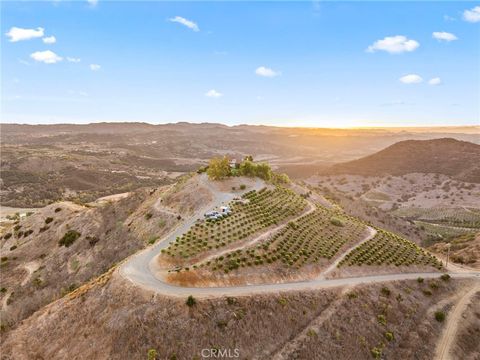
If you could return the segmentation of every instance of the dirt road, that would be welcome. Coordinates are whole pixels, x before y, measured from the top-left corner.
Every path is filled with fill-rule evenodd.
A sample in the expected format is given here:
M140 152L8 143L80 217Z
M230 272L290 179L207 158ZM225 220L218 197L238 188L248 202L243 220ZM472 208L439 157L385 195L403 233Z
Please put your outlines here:
M472 298L477 292L480 292L480 283L477 283L475 286L462 295L447 316L447 321L443 332L437 346L435 359L440 360L448 360L452 359L451 352L452 347L455 343L458 326L461 321L462 314Z

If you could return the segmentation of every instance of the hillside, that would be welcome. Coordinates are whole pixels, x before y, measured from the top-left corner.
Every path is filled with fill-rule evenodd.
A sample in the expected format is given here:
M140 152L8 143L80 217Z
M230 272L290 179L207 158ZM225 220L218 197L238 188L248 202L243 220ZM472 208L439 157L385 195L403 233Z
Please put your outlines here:
M421 283L414 280L349 288L338 288L299 292L294 291L265 295L198 299L192 307L187 306L184 298L158 295L134 286L114 274L110 280L106 279L86 289L82 289L37 312L6 337L2 346L2 359L63 359L67 358L86 359L144 359L152 348L159 359L201 359L203 349L238 349L240 358L275 359L309 359L318 358L327 353L338 359L349 359L354 352L356 359L371 359L374 353L383 354L382 358L395 359L431 359L438 338L442 330L442 324L434 319L434 311L441 310L448 314L453 296L471 282L453 281L445 282L437 278Z
M182 218L209 201L210 193L199 181L197 177L185 178L173 186L138 190L120 197L104 199L85 205L80 205L69 202L59 202L40 209L33 214L2 224L3 229L0 235L1 267L2 274L0 300L2 304L0 314L2 330L13 328L21 321L43 306L73 290L88 281L106 272L113 266L135 252L152 244L180 222Z
M334 165L327 171L333 174L355 174L367 176L398 175L403 175L411 173L431 173L447 175L459 180L480 183L480 145L451 138L442 138L429 140L407 140L396 143L374 154L355 160Z

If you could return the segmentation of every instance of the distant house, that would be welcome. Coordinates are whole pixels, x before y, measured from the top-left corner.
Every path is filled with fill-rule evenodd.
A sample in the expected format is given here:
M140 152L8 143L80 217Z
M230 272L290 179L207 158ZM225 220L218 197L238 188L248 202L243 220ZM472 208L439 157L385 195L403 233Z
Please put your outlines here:
M237 160L235 159L230 159L229 162L230 168L236 168L237 166Z

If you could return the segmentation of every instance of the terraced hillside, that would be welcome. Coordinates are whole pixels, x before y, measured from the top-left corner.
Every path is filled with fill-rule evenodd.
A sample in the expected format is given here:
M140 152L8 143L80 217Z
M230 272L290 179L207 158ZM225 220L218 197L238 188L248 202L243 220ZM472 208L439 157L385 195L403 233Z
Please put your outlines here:
M409 266L414 265L432 267L439 270L442 268L441 264L436 258L414 243L390 232L379 230L376 236L372 239L362 244L346 255L345 259L340 262L339 266L365 266L369 267L382 266L393 266L397 267L402 266Z
M189 283L203 283L212 281L216 283L256 283L297 279L311 278L316 275L349 246L362 240L368 234L367 227L357 219L338 212L320 206L314 210L289 222L274 232L264 234L255 242L244 247L217 254L197 263L193 261L183 267L172 270L168 280L182 284Z
M457 207L450 207L416 208L412 208L401 208L393 212L395 215L409 219L450 226L475 229L480 229L480 209Z
M301 213L308 206L304 199L290 190L283 187L278 186L270 189L264 188L259 191L251 191L243 195L241 199L229 203L233 213L225 218L215 221L198 221L188 232L177 238L175 242L161 252L174 264L184 264L186 260L191 260L210 251L219 249L245 240L257 233Z

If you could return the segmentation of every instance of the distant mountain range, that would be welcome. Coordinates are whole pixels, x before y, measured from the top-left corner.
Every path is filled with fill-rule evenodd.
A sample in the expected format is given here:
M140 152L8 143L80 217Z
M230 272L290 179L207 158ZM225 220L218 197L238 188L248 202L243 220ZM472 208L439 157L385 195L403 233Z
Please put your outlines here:
M353 174L374 176L389 175L403 175L409 173L435 173L447 175L460 180L480 183L480 145L451 138L441 138L430 140L411 140L401 141L371 155L355 160L334 165L327 170L328 173L341 174Z

